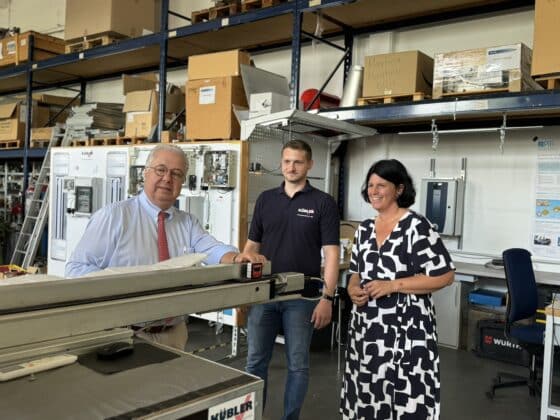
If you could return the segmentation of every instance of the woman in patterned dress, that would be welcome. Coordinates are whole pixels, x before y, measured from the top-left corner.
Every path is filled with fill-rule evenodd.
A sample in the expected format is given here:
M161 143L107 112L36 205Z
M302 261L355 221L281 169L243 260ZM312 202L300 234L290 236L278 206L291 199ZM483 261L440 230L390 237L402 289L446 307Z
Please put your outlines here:
M407 208L414 203L416 193L407 170L398 160L380 160L369 168L361 195L377 212L377 217L362 222L355 234L350 267L351 277L347 290L354 304L350 323L340 411L344 419L389 420L415 420L438 419L440 412L440 385L435 313L431 293L452 283L454 279L454 266L442 240L425 217Z

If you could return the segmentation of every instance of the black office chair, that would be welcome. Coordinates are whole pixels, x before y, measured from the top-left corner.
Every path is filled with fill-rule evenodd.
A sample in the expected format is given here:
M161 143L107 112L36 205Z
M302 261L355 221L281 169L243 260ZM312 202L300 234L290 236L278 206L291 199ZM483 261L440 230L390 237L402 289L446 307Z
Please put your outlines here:
M528 386L530 395L535 396L537 389L537 357L543 352L544 325L533 322L526 324L519 324L518 321L534 318L538 307L538 296L536 283L532 265L530 252L524 249L512 248L502 252L508 290L508 298L506 312L505 336L515 342L528 351L531 356L528 378L503 372L499 372L487 394L488 398L493 398L496 389L517 386ZM503 378L509 378L509 381L504 381Z

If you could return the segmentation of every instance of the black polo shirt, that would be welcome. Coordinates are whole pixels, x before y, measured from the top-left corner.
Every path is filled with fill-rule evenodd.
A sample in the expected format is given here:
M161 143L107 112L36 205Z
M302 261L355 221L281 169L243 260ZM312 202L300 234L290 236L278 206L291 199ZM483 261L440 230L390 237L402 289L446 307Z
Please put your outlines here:
M272 262L272 273L293 271L303 273L310 276L320 276L321 268L321 247L327 245L339 245L339 215L336 203L330 195L313 187L307 182L306 186L291 198L284 192L284 182L280 187L268 190L260 194L256 202L249 235L250 240L261 244L260 252Z

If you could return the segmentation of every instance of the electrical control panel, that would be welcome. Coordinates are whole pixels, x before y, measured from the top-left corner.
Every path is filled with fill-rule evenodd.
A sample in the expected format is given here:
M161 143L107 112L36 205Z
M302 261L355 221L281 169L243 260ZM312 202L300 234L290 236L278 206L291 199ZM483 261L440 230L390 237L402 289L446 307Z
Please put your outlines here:
M454 236L460 236L462 232L462 227L464 200L464 180L451 178L426 178L422 180L421 211L435 227L436 231L443 235Z
M220 151L206 151L204 154L204 171L202 185L211 188L220 188L233 189L236 185L236 159L237 157L235 151L227 150L222 150Z

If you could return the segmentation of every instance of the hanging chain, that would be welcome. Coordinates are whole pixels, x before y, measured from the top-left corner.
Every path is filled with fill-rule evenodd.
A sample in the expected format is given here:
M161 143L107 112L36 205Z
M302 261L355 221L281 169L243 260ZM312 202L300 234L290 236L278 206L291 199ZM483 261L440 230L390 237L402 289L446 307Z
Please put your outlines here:
M505 139L507 127L507 117L505 113L503 115L503 121L501 126L499 129L499 135L500 139L499 148L500 152L503 154Z
M439 144L439 134L436 122L435 123L435 119L432 119L431 129L432 135L432 148L435 152L436 151Z

